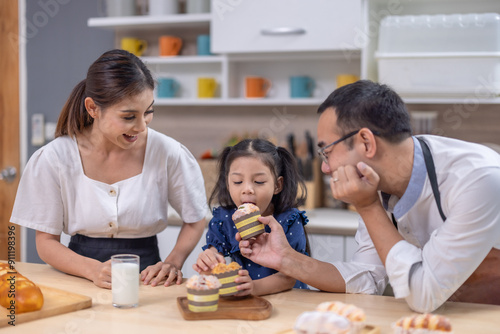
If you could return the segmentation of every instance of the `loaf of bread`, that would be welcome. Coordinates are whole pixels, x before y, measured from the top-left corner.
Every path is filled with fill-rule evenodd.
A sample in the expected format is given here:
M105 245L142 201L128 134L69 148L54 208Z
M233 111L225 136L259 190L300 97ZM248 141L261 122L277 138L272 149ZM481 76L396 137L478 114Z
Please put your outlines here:
M399 319L396 323L393 324L393 329L395 334L433 334L442 333L451 334L452 330L451 324L448 318L440 315L434 314L418 314L410 316Z
M10 310L13 310L16 314L38 310L42 308L44 301L42 292L38 286L27 278L16 271L11 269L9 265L4 263L0 263L0 305Z
M354 334L361 333L365 325L366 316L364 310L352 304L348 304L338 301L329 301L321 303L317 306L316 311L327 312L331 312L344 317L348 319L351 323L352 327L349 334Z

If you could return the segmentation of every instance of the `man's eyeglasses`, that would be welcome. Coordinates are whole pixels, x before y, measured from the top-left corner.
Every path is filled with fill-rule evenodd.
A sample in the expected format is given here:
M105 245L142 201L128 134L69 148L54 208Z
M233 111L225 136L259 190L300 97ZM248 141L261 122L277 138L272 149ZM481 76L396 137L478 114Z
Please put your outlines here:
M351 137L358 133L361 130L357 129L359 130L353 131L343 136L337 140L323 147L319 148L318 149L317 151L319 155L326 164L328 164L328 154L324 151L327 149Z

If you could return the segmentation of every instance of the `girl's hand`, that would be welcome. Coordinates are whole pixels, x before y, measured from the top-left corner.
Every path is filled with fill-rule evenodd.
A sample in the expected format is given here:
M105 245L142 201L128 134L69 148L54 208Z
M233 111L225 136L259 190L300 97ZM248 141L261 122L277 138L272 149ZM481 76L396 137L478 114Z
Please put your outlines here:
M111 260L109 260L103 263L98 263L94 271L94 275L91 279L96 286L103 288L111 289Z
M211 247L199 254L197 261L193 266L193 269L199 273L203 274L206 273L210 273L213 268L219 263L225 263L225 260L222 254L218 253L214 247Z
M234 296L244 296L253 294L254 288L254 283L250 276L248 271L243 269L238 271L238 275L239 275L235 280L235 281L238 285L236 287L239 292Z
M141 272L141 279L145 285L151 284L153 287L165 281L164 286L169 286L175 281L176 284L182 284L182 272L177 266L173 264L159 261L157 264L149 266Z

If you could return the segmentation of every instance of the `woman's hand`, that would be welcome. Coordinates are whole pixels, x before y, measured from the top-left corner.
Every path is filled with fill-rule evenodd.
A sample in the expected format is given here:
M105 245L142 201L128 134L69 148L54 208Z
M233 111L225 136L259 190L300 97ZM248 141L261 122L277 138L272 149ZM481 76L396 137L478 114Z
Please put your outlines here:
M111 270L111 260L109 260L103 263L97 263L97 261L95 267L93 270L91 279L95 285L102 288L111 289L111 277L112 279Z
M142 282L146 285L151 284L152 287L156 286L165 280L164 286L169 286L175 281L176 284L182 284L182 273L180 269L175 265L167 262L161 262L161 261L154 265L148 266L141 274L141 278Z
M238 271L238 275L239 275L235 280L235 281L238 285L236 287L239 292L234 296L244 296L253 294L254 290L254 283L250 276L248 271L243 269Z
M210 274L211 270L219 263L225 263L225 260L222 254L218 253L214 247L210 247L201 253L199 255L196 263L192 266L195 271L201 274Z

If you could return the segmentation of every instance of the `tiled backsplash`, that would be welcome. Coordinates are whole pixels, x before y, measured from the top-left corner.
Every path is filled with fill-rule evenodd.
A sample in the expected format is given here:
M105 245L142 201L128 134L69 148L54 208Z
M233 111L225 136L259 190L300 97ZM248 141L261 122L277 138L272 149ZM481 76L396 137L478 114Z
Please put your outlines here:
M151 127L176 139L182 143L198 158L207 149L221 149L230 137L235 134L240 135L249 134L275 138L279 145L285 146L287 133L293 132L299 144L304 141L304 131L309 130L315 139L318 116L316 112L318 106L239 106L181 107L173 106L171 107L157 107ZM409 111L437 111L438 114L434 129L430 133L481 143L492 143L500 145L500 105L486 105L470 103L472 104L440 105L408 105Z

